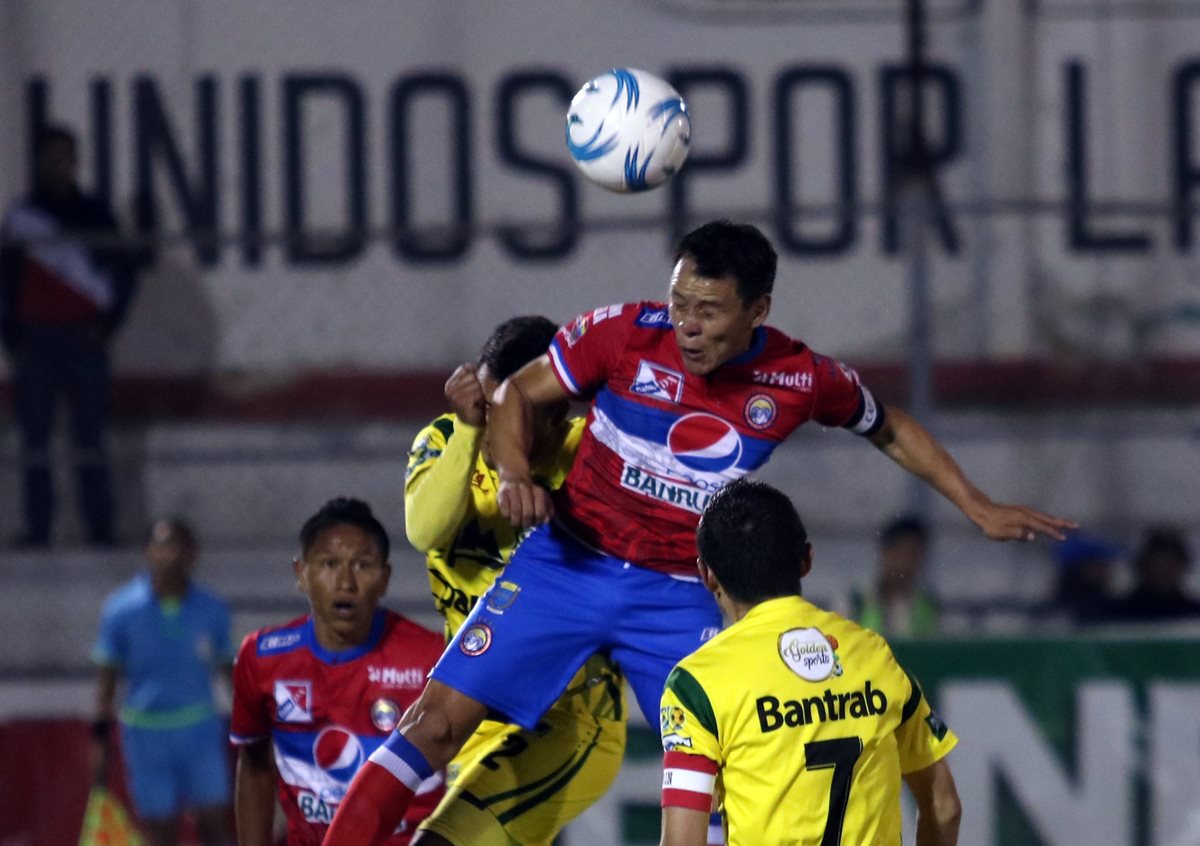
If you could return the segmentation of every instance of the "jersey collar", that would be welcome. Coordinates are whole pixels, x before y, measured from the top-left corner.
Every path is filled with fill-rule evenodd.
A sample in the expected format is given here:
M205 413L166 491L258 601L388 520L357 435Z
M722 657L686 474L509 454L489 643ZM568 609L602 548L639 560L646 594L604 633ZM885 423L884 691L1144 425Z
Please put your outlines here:
M754 329L750 346L746 351L731 359L721 366L736 366L748 363L759 356L765 347L767 340L767 333L764 326L759 326Z
M303 640L305 644L314 655L324 663L335 665L346 663L358 659L375 648L383 634L386 623L386 612L381 608L376 610L369 636L363 644L343 650L329 650L322 647L316 637L313 620L310 615L303 626Z

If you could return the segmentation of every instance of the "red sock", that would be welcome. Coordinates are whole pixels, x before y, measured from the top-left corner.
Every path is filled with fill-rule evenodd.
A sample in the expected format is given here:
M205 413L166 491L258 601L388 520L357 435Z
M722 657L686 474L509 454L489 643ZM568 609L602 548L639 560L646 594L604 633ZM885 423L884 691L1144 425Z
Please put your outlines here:
M418 749L395 731L385 744L377 749L355 776L347 793L340 803L322 846L375 846L390 836L401 823L420 783L432 775L433 770Z

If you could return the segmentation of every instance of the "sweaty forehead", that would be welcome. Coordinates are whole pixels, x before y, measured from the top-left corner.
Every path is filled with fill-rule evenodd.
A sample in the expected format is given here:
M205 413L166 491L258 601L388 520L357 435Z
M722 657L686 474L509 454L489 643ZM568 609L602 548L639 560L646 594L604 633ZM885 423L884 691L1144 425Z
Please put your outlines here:
M678 262L672 275L670 290L672 298L693 301L724 303L736 302L738 298L736 281L731 277L712 278L697 274L694 263L687 257Z

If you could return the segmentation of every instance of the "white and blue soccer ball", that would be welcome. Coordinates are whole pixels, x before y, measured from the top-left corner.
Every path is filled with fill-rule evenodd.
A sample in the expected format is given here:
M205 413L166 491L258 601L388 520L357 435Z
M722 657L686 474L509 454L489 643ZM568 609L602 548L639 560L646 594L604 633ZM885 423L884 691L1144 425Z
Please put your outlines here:
M614 68L586 82L571 101L566 120L566 144L572 160L587 179L608 190L624 193L649 190L662 184L678 171L688 155L691 131L691 120L686 105L677 91L661 78L643 70L628 68Z

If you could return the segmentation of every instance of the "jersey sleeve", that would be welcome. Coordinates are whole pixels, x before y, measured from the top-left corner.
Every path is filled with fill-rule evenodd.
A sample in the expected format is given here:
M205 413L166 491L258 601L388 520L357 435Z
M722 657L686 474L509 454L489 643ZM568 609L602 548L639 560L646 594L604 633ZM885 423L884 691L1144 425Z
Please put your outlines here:
M902 708L901 721L895 732L900 760L901 772L905 774L925 769L945 757L958 743L958 738L939 717L927 700L918 681L910 674L906 674L910 685L910 693Z
M269 706L257 672L257 648L258 632L252 632L243 640L234 664L232 708L230 727L230 739L234 744L246 745L269 737L272 723Z
M111 600L105 604L101 616L97 638L91 653L92 662L100 666L120 668L126 661L126 641L120 621L120 616L114 603Z
M410 543L422 552L448 545L466 517L471 496L470 481L475 465L482 433L481 428L465 424L449 414L433 422L419 433L409 454L405 480L405 530Z
M822 425L846 428L859 435L870 436L883 426L885 415L883 406L877 402L873 395L861 382L857 372L837 360L814 353L814 386L815 404L812 418Z
M694 676L682 667L676 667L669 676L660 702L660 731L664 752L662 798L662 807L680 807L703 811L710 810L718 771L723 758L719 742L715 715L707 694Z
M549 356L555 376L566 391L573 396L589 396L604 383L616 365L626 341L634 325L638 310L635 304L616 304L597 309L579 316L558 331L549 349Z

